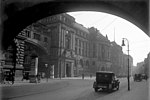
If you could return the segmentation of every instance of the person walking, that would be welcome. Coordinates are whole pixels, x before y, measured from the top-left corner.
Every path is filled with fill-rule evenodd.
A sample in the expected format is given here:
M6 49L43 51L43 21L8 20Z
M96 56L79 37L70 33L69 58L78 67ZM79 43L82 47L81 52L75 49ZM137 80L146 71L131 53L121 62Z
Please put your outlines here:
M39 73L38 72L37 77L38 83L40 83L40 78L41 78Z
M84 79L84 74L82 74L82 79Z
M1 84L4 84L4 79L5 81L3 69L1 72L1 77L0 75L1 80Z
M11 71L10 73L10 77L9 75L10 79L11 83L12 82L13 85L14 83L14 76L15 76L13 71Z

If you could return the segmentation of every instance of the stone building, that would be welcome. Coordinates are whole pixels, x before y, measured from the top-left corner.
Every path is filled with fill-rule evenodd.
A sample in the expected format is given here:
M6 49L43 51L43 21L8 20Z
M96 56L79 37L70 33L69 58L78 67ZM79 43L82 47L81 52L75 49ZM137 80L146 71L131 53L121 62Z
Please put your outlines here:
M95 71L101 71L99 70L105 71L103 70L108 71L109 71L111 66L110 57L110 42L107 37L108 36L104 37L96 28L92 27L88 29L90 33L90 34L89 38L90 36L89 42L90 40L90 54L91 68L92 66L91 71L92 69L93 73L95 73Z
M83 25L76 23L74 23L75 35L75 43L74 41L75 45L75 64L74 69L75 67L75 73L74 71L75 76L78 76L82 74L86 74L90 73L89 66L90 68L89 61L90 63L89 59L90 61L89 56L90 58L89 54L90 52L89 47L90 49L89 44L89 32Z
M50 56L50 57L49 61L50 65L54 65L54 77L69 77L74 76L74 69L75 57L74 59L75 51L75 43L74 45L75 37L75 30L73 26L75 21L76 20L72 17L66 14L58 14L60 15L50 16L39 21L39 23L41 23L45 25L48 28L50 37L51 37Z
M147 58L144 59L144 66L143 64L144 68L144 72L142 72L149 76L150 64L150 53L148 53Z
M15 38L22 38L24 42L24 51L23 55L24 55L23 67L24 67L23 71L29 73L33 71L33 73L36 69L35 75L36 74L38 73L42 75L47 73L44 72L49 68L47 68L45 66L45 64L49 64L50 47L51 43L50 42L50 37L46 27L43 25L37 22L38 23L34 23L27 27L19 33L17 37ZM33 62L38 63L37 66L37 68L35 68ZM35 61L35 58L39 59Z
M95 73L98 70L110 70L111 63L110 60L110 41L99 32L99 31L92 28L86 29L83 25L76 23L74 18L71 16L67 14L58 14L60 15L50 16L39 21L39 22L47 27L50 33L51 40L50 53L50 65L54 65L55 71L55 77L66 77L79 76L83 74L87 75L91 73Z
M101 34L97 29L93 27L89 28L86 28L82 25L76 22L75 20L76 19L71 16L67 14L63 13L64 14L60 14L44 18L32 24L21 31L17 37L22 38L22 41L24 41L24 61L23 65L24 69L23 70L27 72L31 72L36 70L35 74L40 73L43 77L46 76L50 77L53 70L54 74L54 78L69 77L77 76L94 74L95 76L95 72L101 70L110 71L112 66L111 57L111 43L108 39L106 35L106 37ZM32 64L32 62L36 62L37 64L36 63L37 68L34 67L35 64Z

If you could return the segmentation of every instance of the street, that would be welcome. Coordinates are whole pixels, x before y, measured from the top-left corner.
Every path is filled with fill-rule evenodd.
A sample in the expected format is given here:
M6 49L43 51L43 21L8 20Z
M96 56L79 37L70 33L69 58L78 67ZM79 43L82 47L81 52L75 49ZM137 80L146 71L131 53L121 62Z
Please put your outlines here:
M95 79L84 79L86 80L78 79L63 79L56 83L57 84L52 84L48 85L48 83L46 84L38 84L40 85L36 88L44 88L46 91L40 90L44 92L41 92L28 94L20 96L12 97L9 98L9 100L148 100L148 82L144 80L141 82L135 82L131 81L131 89L129 92L127 89L127 80L125 77L124 79L120 79L120 87L119 91L115 91L111 93L101 91L96 93L92 87L94 80ZM22 89L22 93L25 94L23 91L25 87L21 87L23 88L19 91L21 92ZM34 90L33 90L29 92L34 92ZM14 93L19 93L15 91L14 91ZM36 91L40 91L37 89L36 89ZM33 87L29 89L33 89ZM46 89L50 88L47 90ZM18 86L17 88L19 88ZM8 100L7 98L6 100ZM46 86L47 85L49 86Z

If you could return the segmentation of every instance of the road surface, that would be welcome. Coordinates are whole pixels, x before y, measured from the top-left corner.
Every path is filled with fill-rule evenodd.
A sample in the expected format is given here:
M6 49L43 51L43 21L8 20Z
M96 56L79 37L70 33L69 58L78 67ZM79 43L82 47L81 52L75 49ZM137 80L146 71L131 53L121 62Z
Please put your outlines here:
M141 82L135 82L131 81L131 89L129 92L127 89L127 79L120 79L121 82L119 91L115 91L111 93L105 92L98 92L96 93L92 87L94 81L93 79L89 80L73 79L68 79L62 81L67 82L62 87L58 88L61 84L52 84L51 86L47 87L46 88L53 88L53 90L36 93L26 95L22 96L14 97L8 99L11 100L149 100L148 97L148 82L144 81L144 80ZM42 86L44 89L46 84L42 84L44 86Z

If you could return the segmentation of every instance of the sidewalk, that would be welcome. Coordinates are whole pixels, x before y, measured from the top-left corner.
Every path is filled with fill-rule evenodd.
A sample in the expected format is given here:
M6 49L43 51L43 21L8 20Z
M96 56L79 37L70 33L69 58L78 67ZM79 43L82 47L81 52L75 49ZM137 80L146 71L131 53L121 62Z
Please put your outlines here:
M43 78L41 78L40 83L30 83L29 80L23 80L22 82L22 77L16 77L13 85L11 82L9 83L6 82L6 84L0 84L0 87L15 86L19 86L26 85L33 85L38 84L49 83L53 83L58 82L62 80L71 79L82 79L82 77L70 77L60 78L62 79L58 78L53 78L55 79L48 78L48 82L46 78L41 79ZM89 78L91 77L86 77L83 79L88 80L86 79L94 80L95 78L96 77Z
M30 83L29 80L23 80L22 82L22 77L18 77L16 78L15 79L14 85L13 83L12 85L10 81L9 85L8 83L4 84L0 84L0 87L14 86L30 85L41 84L46 83L50 83L60 82L62 80L75 79L83 80L82 79L82 77L65 77L64 79L64 77L60 79L61 78L53 78L55 79L48 78L48 82L47 81L47 79L45 78L42 79L41 77L40 83ZM86 76L85 78L84 76L84 80L95 80L95 76L91 77ZM120 81L127 81L123 78L119 78Z
M48 82L46 78L41 79L40 82L41 83L30 83L29 80L23 80L23 82L21 77L17 77L17 79L16 77L13 85L10 81L9 83L7 82L4 84L0 84L0 87L15 86L19 86L26 85L32 85L46 83L51 83L58 82L61 80L59 79L50 79L49 77Z

